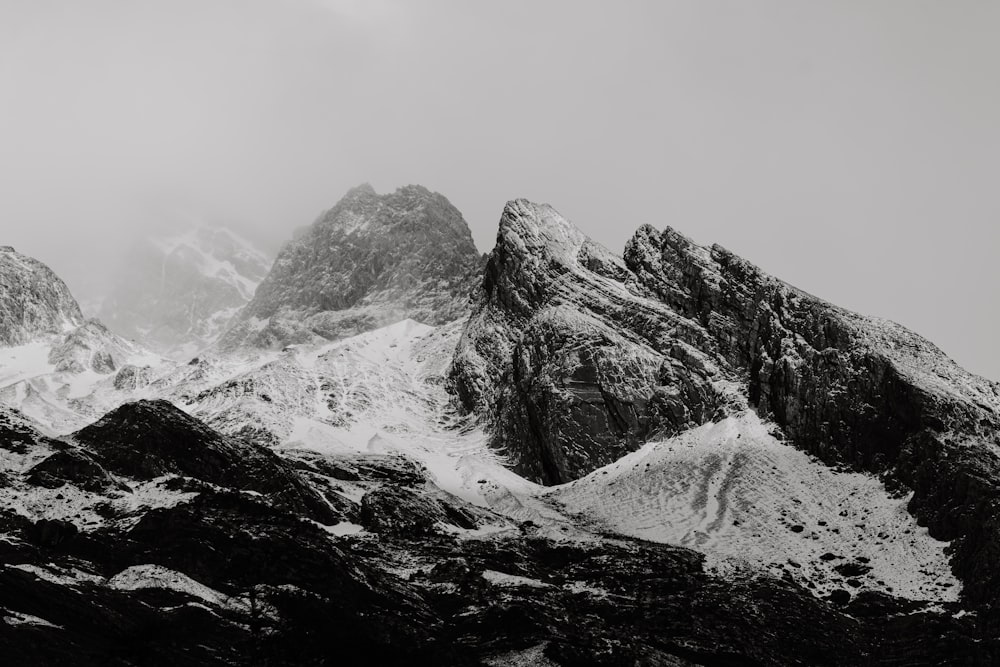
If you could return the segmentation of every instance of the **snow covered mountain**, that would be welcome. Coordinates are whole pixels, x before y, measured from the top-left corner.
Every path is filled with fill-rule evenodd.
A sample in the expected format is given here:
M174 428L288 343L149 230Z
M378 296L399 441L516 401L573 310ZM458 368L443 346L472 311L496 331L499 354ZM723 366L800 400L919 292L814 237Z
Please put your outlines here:
M215 340L238 310L251 300L258 284L266 277L272 259L231 230L217 226L205 226L175 237L149 239L137 244L129 253L119 272L112 291L100 306L99 317L113 330L179 361L186 361Z
M700 247L671 229L640 228L626 246L623 261L589 240L551 207L518 200L507 204L474 311L463 333L450 374L452 385L466 408L482 416L490 426L492 445L508 454L514 470L544 484L564 484L617 462L649 442L678 437L702 425L730 420L736 436L759 443L754 458L773 448L745 416L748 407L773 424L776 434L829 466L843 466L884 479L887 494L909 495L906 509L938 539L950 540L951 565L969 601L990 605L1000 587L1000 504L1000 386L964 371L927 341L893 323L848 312L776 280L720 246ZM704 484L721 504L733 489L751 491L762 473L753 466L723 464L724 444L735 436L725 429L690 467L685 484ZM609 488L587 483L600 501L583 498L583 506L595 507L607 525L626 525L630 534L684 536L682 542L697 544L700 538L681 525L647 525L637 534L630 518L607 518ZM658 455L633 474L627 485L664 493L664 463ZM821 546L835 519L795 524L799 536ZM737 507L713 511L709 525L730 532L729 522L753 530ZM891 521L884 517L864 538L891 552ZM823 515L824 510L785 506L781 524L800 514ZM858 506L836 506L837 516L856 516ZM669 500L652 505L667 523ZM636 512L648 499L624 504L624 512ZM798 464L786 461L774 465L778 472ZM745 441L735 452L756 450ZM757 501L737 497L743 506ZM700 511L708 500L690 506Z
M961 371L930 344L894 324L852 314L787 286L719 247L699 247L672 230L639 229L621 260L589 240L553 209L519 200L507 204L485 269L457 212L441 196L410 186L388 196L357 188L285 250L221 345L185 364L127 361L118 339L94 321L52 331L39 324L21 346L0 349L0 375L23 389L0 391L0 401L32 412L0 409L0 653L15 664L242 664L697 665L991 665L1000 659L997 546L1000 542L1000 397L997 386ZM28 391L21 348L38 344L46 366ZM66 413L41 410L22 398L31 392Z
M378 195L369 184L354 188L301 235L284 246L266 279L220 341L221 350L232 350L242 345L266 348L295 343L334 340L408 318L431 325L452 321L467 312L468 296L483 263L462 215L445 197L419 186L406 186L390 194Z
M38 420L54 432L66 433L98 417L111 408L132 398L132 392L121 390L123 378L141 367L147 374L154 368L163 369L166 362L156 354L118 336L95 319L85 320L77 303L64 283L42 263L7 248L0 252L0 401Z

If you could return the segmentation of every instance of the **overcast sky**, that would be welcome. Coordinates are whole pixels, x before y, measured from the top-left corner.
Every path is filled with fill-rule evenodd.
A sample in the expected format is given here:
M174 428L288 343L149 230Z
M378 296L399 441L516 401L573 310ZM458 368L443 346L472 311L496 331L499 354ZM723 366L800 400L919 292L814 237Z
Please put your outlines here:
M464 214L482 251L491 249L503 203L520 196L550 203L597 240L617 251L639 224L670 225L702 243L718 242L792 284L854 310L894 319L931 339L969 369L999 380L1000 268L1000 3L892 1L612 2L349 0L0 0L0 241L46 261L83 295L101 283L127 235L206 221L228 223L275 247L359 182L371 182L379 192L416 182L447 195Z

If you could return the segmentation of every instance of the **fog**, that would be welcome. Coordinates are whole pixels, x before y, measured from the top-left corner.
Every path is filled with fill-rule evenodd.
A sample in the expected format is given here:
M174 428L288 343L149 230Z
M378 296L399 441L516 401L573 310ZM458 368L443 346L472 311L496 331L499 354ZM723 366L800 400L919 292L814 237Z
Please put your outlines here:
M0 4L0 241L49 263L81 297L98 297L129 238L209 222L227 224L274 249L354 185L369 181L379 192L416 182L443 193L465 214L481 251L490 250L504 201L521 196L550 203L597 240L618 251L638 224L670 225L700 242L722 244L791 283L848 308L893 319L930 338L968 369L1000 379L995 337L1000 319L1000 228L1000 168L1000 4L986 2L850 1L671 2L316 0L5 1Z

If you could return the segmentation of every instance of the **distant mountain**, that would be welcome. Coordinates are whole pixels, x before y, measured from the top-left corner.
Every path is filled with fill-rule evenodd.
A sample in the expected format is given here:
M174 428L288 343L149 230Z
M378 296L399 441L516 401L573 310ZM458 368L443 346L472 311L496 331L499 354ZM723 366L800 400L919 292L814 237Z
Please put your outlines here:
M272 261L266 254L232 231L219 226L207 226L173 237L149 239L139 243L131 250L119 271L113 289L99 309L99 317L121 335L134 339L166 355L185 361L216 339L234 314L251 299L258 284L267 274Z
M370 185L353 188L332 208L282 249L272 268L254 296L221 339L222 350L247 345L254 347L279 347L285 344L338 339L406 319L434 325L458 319L467 312L469 294L481 269L482 261L463 216L445 197L420 186L406 186L390 194L378 195Z

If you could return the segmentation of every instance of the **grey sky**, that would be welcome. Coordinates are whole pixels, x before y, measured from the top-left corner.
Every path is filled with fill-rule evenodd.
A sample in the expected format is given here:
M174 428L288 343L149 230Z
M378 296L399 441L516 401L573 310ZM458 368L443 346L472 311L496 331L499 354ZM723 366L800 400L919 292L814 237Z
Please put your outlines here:
M418 182L447 195L465 213L481 250L490 250L503 202L518 195L552 204L591 236L618 251L638 224L671 225L702 243L718 242L799 287L852 309L895 319L933 340L969 369L1000 380L996 333L1000 319L1000 225L1000 3L893 1L622 2L317 0L1 0L0 16L0 240L49 263L79 293L94 289L112 264L124 234L197 222L227 222L275 246L336 201L346 188L368 180L380 191Z

